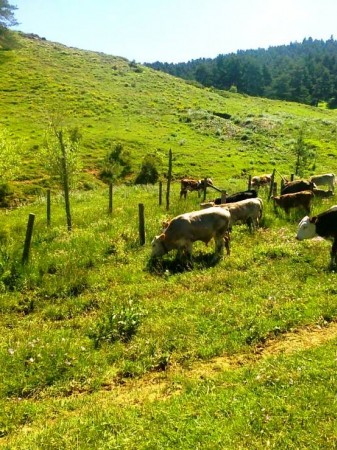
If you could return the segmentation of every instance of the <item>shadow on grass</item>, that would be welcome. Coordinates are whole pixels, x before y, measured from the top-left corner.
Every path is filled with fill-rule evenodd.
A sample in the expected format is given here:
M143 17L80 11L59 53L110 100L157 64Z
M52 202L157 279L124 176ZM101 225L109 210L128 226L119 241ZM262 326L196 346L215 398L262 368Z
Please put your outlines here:
M146 270L155 275L161 276L170 275L187 272L194 269L199 270L210 268L215 266L219 263L219 259L215 259L214 254L208 254L201 253L194 255L192 260L183 260L177 257L173 258L157 258L149 259L148 264L147 262Z

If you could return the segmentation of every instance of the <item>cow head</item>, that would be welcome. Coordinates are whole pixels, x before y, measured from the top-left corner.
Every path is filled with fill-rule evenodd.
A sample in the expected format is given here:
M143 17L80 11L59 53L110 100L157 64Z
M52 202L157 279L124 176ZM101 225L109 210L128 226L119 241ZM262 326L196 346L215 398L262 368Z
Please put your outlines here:
M309 239L315 237L316 235L316 223L317 217L315 217L309 218L309 216L305 216L300 222L298 226L298 229L296 237L299 240Z
M154 258L159 257L165 255L168 251L167 247L166 247L164 242L165 240L165 235L163 232L161 235L157 236L153 239L151 243L152 247L151 258Z

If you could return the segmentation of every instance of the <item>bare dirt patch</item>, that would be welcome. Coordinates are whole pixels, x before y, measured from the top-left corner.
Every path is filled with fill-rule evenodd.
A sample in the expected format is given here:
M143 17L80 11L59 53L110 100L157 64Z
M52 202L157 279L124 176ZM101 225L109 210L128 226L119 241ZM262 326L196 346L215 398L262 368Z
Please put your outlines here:
M177 377L181 376L196 380L216 377L219 372L230 370L235 370L245 366L253 365L259 361L266 358L273 357L283 354L290 354L317 347L337 337L337 323L331 323L324 326L313 326L300 329L294 331L283 335L275 339L267 341L263 346L255 347L253 352L232 356L225 355L214 358L206 362L196 362L186 369L178 365L169 367L165 372L155 373L148 374L140 379L132 380L126 380L124 384L116 385L113 381L110 385L106 385L106 390L111 391L114 398L114 402L119 402L125 404L139 404L146 401L164 400L174 395L178 395L182 387L177 381Z

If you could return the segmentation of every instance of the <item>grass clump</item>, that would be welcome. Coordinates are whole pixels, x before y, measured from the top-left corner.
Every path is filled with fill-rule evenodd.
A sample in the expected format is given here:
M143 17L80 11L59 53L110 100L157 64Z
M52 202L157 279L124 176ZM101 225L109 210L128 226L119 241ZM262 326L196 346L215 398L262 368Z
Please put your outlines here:
M129 342L136 333L141 323L142 313L137 306L130 302L126 305L122 305L121 307L114 306L112 310L101 313L101 317L98 318L95 327L90 331L89 336L94 341L94 347L97 348L104 343L108 343L112 344L118 341L125 343Z

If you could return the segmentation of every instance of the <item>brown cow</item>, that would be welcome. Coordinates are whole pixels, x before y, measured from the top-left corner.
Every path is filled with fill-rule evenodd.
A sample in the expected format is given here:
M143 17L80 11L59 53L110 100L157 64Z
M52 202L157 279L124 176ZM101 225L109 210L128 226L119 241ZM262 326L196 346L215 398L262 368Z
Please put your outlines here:
M198 180L186 178L182 179L181 180L181 184L180 197L181 199L183 195L186 200L187 192L190 191L197 191L199 195L199 197L201 192L205 187L205 180ZM206 186L213 186L213 182L211 178L207 178L206 181Z
M213 238L215 242L215 250L214 259L217 260L223 255L223 249L225 245L228 254L230 253L229 246L229 229L231 216L227 209L218 207L214 207L203 210L194 211L180 215L172 219L168 224L167 228L159 235L154 238L152 242L152 252L151 257L156 258L164 255L172 250L178 250L178 256L184 255L191 259L192 253L192 247L194 242L201 241L206 244Z
M313 191L301 191L303 192L291 193L273 197L274 203L274 207L278 206L284 210L287 215L290 209L302 207L309 215L310 211L311 202L314 196Z
M251 186L256 188L263 187L269 185L270 185L272 176L271 174L264 174L264 175L252 177L251 182Z

